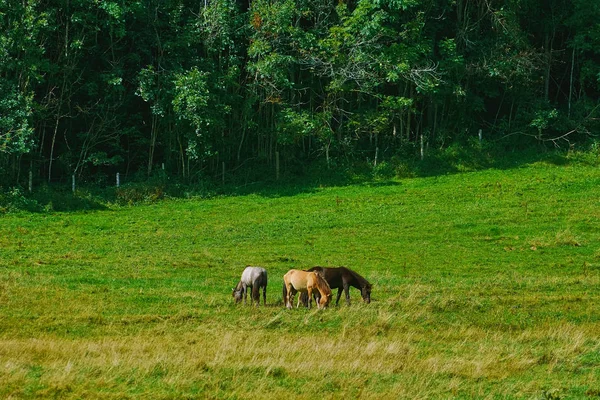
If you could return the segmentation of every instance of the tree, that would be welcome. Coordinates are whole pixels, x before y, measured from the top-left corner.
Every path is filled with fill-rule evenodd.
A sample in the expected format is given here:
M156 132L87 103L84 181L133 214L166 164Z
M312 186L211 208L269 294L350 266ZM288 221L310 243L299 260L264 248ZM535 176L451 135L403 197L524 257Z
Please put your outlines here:
M39 3L35 1L13 3L3 0L0 3L0 61L0 118L0 176L3 169L7 170L11 159L20 160L22 155L31 151L34 145L34 132L35 120L34 111L36 104L34 97L36 84L41 81L45 66L42 59L43 51L38 45L39 38L47 28L47 14L39 11ZM19 166L17 162L11 171L11 175L18 175Z

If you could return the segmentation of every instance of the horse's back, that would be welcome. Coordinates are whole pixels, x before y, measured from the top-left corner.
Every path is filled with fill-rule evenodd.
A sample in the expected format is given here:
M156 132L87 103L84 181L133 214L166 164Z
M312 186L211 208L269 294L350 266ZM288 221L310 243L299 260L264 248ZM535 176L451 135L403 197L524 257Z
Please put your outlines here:
M327 282L330 288L335 288L342 287L343 283L343 276L347 273L347 269L344 267L322 267L316 266L318 267L312 267L307 271L313 271L321 274Z
M303 291L307 290L307 286L309 279L309 274L314 274L313 272L309 272L293 269L287 272L284 276L284 281L291 284L296 290Z
M252 285L267 286L267 270L261 267L247 266L242 274L242 281L248 285Z
M308 271L313 271L321 273L321 274L329 284L330 288L341 288L347 285L353 286L359 288L366 286L370 287L370 283L363 277L355 271L343 266L337 267L317 267L310 268Z

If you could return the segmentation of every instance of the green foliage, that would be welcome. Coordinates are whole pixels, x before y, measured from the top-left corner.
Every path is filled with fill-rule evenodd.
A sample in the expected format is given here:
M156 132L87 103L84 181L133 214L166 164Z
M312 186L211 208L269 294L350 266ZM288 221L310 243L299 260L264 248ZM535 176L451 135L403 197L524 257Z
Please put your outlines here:
M547 129L551 122L556 119L558 115L558 111L555 109L550 110L540 110L536 112L535 117L531 122L529 126L536 128L540 133L540 135L543 130Z
M35 134L33 121L35 104L34 99L35 93L33 87L42 80L43 69L43 48L38 45L42 35L47 30L47 13L37 11L38 1L33 1L15 4L3 0L0 4L0 161L6 154L19 156L30 151L33 146Z
M0 193L0 214L22 211L36 212L41 210L41 208L37 201L27 197L20 188L11 188Z
M130 2L88 0L43 2L37 0L15 3L0 1L0 175L12 184L20 183L26 169L34 170L39 180L58 181L75 172L84 177L108 176L120 171L150 177L155 166L164 164L167 175L189 182L203 178L218 180L224 161L230 172L244 177L249 160L262 160L264 170L271 169L279 146L285 146L286 167L309 170L312 162L343 170L349 163L363 163L366 155L380 151L382 163L403 153L404 162L419 154L422 136L430 157L438 149L466 142L479 129L500 148L536 148L541 143L568 147L587 142L598 128L600 86L598 8L593 0L512 1L494 2L403 0L365 0L330 3L318 0L253 1L213 0L203 2L146 0Z
M105 196L95 196L84 190L77 190L75 194L64 188L52 188L48 186L43 186L34 193L26 193L20 188L12 188L0 194L0 214L21 214L24 212L46 214L57 212L62 212L105 209L109 199Z
M34 131L31 125L31 118L33 113L32 106L32 99L5 84L0 83L0 153L12 153L21 154L26 153L31 149L33 140Z
M167 96L163 93L165 89L161 85L159 81L159 75L155 70L154 66L150 65L140 71L138 77L139 86L136 91L136 95L140 96L143 100L151 105L152 113L158 116L164 116L166 112L166 101L163 99Z
M290 108L282 110L280 114L280 120L278 124L279 130L278 143L283 144L294 144L299 142L302 138L311 136L316 132L318 124L312 116L307 112L296 112Z
M196 68L193 69L184 74L177 75L175 79L175 95L173 101L174 111L178 114L180 118L189 120L192 125L195 129L197 134L202 130L210 126L210 121L207 117L207 109L210 93L207 86L208 73L200 71Z

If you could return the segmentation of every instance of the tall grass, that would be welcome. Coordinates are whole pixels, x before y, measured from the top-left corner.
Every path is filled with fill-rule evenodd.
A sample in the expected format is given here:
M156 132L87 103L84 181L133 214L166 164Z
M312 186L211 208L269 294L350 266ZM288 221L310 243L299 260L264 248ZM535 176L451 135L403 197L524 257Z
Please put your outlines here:
M519 168L311 189L191 200L165 200L155 204L74 212L8 214L0 217L0 398L277 398L292 396L303 398L583 398L600 396L600 224L600 174L595 165L537 163ZM345 265L358 271L374 284L371 305L361 304L359 291L351 290L352 304L323 310L284 309L281 297L282 275L290 269L315 265ZM230 292L246 264L265 266L269 270L268 307L234 306Z

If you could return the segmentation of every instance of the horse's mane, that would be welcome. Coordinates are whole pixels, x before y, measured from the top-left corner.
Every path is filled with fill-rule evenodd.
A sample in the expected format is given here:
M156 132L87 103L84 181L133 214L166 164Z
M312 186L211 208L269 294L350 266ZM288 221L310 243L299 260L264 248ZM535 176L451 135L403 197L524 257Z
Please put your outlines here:
M365 278L356 272L352 270L345 267L342 267L356 279L361 287L366 287L370 289L372 286Z
M320 273L315 271L314 274L316 278L316 282L317 288L321 291L326 292L324 293L329 294L331 293L331 289L328 283L323 277Z

